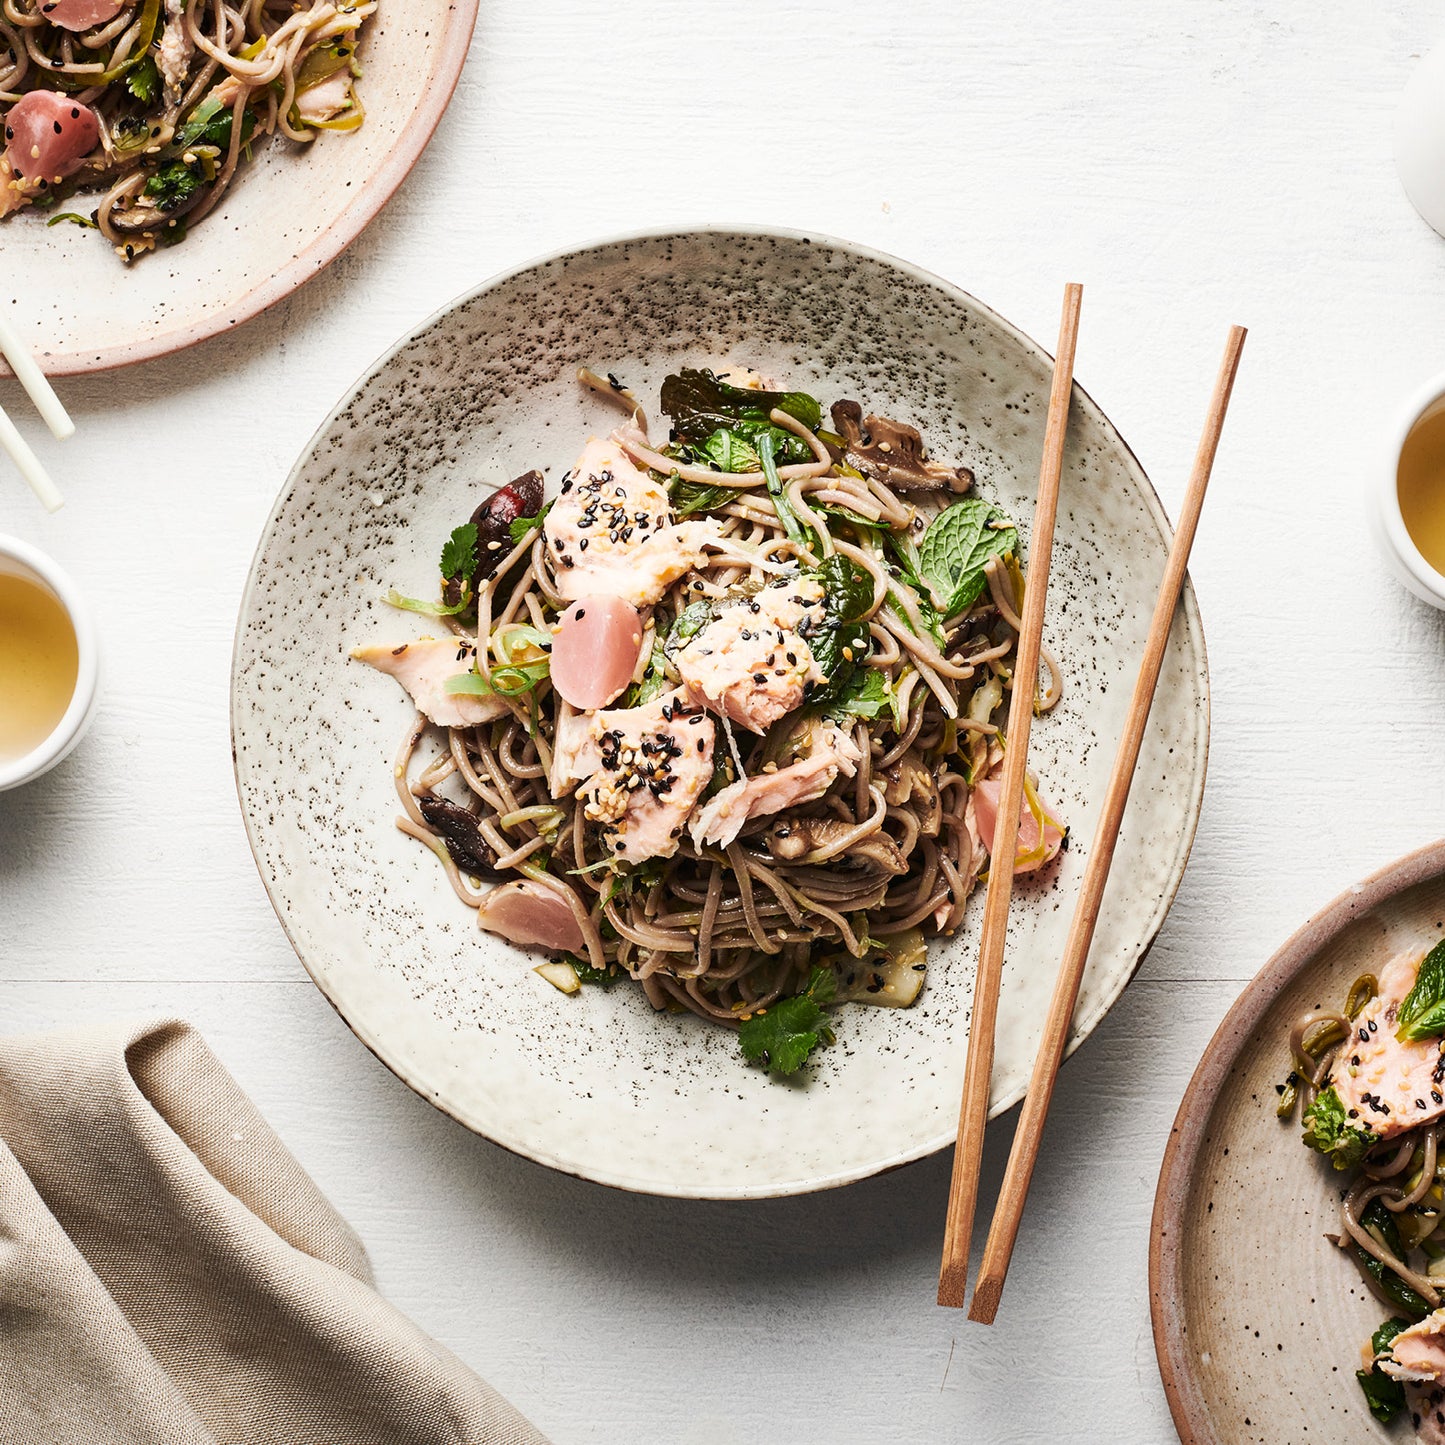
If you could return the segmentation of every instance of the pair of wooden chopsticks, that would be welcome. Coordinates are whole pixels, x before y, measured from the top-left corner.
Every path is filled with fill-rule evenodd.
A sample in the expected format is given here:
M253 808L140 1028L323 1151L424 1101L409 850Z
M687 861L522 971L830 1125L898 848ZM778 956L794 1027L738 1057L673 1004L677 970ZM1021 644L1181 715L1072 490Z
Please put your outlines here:
M963 1307L989 1097L996 1023L1013 869L1000 861L1015 857L1054 529L1058 501L1082 292L1072 283L1066 289L1051 392L1000 795L987 893L937 1299L940 1306ZM994 1321L1017 1236L1126 804L1246 334L1238 325L1231 329L1163 578L1032 1074L986 1245L969 1317L984 1324Z
M0 315L0 351L57 440L64 440L74 434L75 427L62 404L13 327ZM63 497L36 455L4 410L0 407L0 445L10 456L43 505L52 513L63 505Z

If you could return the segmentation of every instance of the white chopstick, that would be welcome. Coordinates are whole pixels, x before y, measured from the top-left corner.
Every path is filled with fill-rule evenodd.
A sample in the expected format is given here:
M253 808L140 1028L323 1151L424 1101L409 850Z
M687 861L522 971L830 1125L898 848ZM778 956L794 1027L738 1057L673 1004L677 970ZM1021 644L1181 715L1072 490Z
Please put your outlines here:
M63 506L64 499L35 454L4 410L0 407L0 444L12 458L38 498L48 511L55 512Z
M65 440L74 434L75 426L58 397L24 344L9 322L0 314L0 349L24 389L57 440Z
M74 434L75 426L50 384L10 323L0 316L0 351L56 439L65 440ZM55 512L64 505L64 498L34 452L4 410L0 407L0 445L11 457L38 498L48 511Z

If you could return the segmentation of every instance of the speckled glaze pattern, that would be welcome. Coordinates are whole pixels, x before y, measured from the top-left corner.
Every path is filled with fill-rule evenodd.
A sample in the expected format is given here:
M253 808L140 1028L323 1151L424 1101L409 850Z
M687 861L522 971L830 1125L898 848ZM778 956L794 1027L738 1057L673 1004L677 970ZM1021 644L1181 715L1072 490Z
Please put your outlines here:
M721 229L621 239L521 267L449 306L383 358L319 432L289 479L262 537L237 626L232 712L239 794L253 847L276 909L306 967L359 1037L413 1088L480 1134L556 1168L620 1187L689 1197L761 1197L840 1185L942 1149L953 1137L981 906L957 938L932 944L927 990L910 1011L848 1008L806 1083L778 1083L741 1064L733 1035L688 1016L655 1015L635 988L561 995L530 971L537 960L478 930L431 857L396 830L390 762L411 710L395 684L346 659L364 641L402 641L424 629L380 601L386 587L428 594L440 541L476 505L478 476L543 468L553 490L589 432L613 426L617 414L575 384L578 363L614 372L654 404L663 375L680 365L744 361L830 401L844 395L919 425L937 455L972 466L982 489L1028 526L1040 458L1051 363L1036 345L967 294L902 262L818 237ZM1064 662L1065 701L1035 728L1031 757L1074 835L1058 867L1018 883L1000 1016L993 1111L1021 1096L1146 631L1169 536L1168 522L1140 467L1095 403L1075 390L1045 639ZM1162 922L1185 866L1203 790L1208 730L1207 670L1200 616L1189 592L1176 623L1076 1018L1076 1044L1119 996Z
M1373 1421L1355 1379L1361 1345L1389 1311L1366 1288L1354 1263L1322 1237L1339 1231L1340 1175L1301 1145L1299 1122L1278 1120L1276 1086L1288 1071L1288 1028L1307 1009L1340 1007L1355 977L1375 971L1405 947L1429 948L1445 933L1445 846L1445 839L1403 858L1350 890L1310 919L1259 972L1221 1024L1196 1070L1172 1130L1156 1194L1150 1257L1151 1312L1161 1376L1184 1445L1277 1445L1281 1442L1399 1440L1403 1433Z
M456 85L476 20L478 0L414 0L402 5L383 5L367 23L359 49L366 123L354 133L324 134L304 149L283 140L264 140L217 207L179 246L147 255L127 269L96 233L68 224L47 227L43 215L22 212L0 223L0 246L10 272L25 279L5 312L46 373L53 376L103 370L168 354L232 329L288 295L335 259L385 205L424 150ZM89 210L83 195L74 208ZM0 359L0 376L11 375Z

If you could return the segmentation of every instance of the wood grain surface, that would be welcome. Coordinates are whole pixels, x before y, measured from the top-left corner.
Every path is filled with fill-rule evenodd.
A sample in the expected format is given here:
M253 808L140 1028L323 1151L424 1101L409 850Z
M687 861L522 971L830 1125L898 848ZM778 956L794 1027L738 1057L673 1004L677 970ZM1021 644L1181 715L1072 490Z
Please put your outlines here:
M0 1028L41 1029L100 1014L178 1012L192 1019L368 1244L387 1294L566 1445L621 1442L1164 1441L1173 1437L1150 1344L1145 1262L1153 1186L1169 1125L1198 1053L1243 983L1305 916L1368 871L1445 831L1445 621L1389 578L1368 531L1365 494L1391 413L1408 390L1445 365L1445 244L1418 220L1397 185L1390 151L1393 104L1416 62L1445 30L1437 5L1218 4L1205 7L988 3L583 4L486 0L461 88L431 147L390 208L335 267L261 319L184 357L59 387L80 434L56 444L8 383L0 391L69 497L48 519L14 475L0 471L0 528L45 546L90 591L105 645L102 711L82 749L39 784L0 797ZM361 1049L303 975L271 912L245 846L231 777L226 708L232 625L255 537L292 460L343 390L404 329L480 277L537 253L626 229L701 220L770 222L837 233L929 265L1051 342L1061 283L1077 277L1090 296L1076 374L1133 445L1171 511L1181 499L1223 325L1241 320L1252 333L1192 562L1213 663L1211 776L1193 861L1164 932L1116 1011L1062 1073L1007 1299L991 1332L934 1305L947 1158L817 1198L727 1207L632 1198L559 1177L474 1139L412 1095ZM1008 1149L1008 1121L988 1141L982 1196L991 1200Z

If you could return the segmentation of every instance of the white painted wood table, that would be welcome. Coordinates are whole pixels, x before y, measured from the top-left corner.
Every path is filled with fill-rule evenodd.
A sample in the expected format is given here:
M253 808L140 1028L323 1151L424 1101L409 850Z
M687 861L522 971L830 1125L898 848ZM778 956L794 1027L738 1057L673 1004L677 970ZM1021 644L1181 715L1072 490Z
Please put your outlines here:
M52 519L0 468L0 527L46 546L85 584L100 613L107 669L102 711L84 747L43 782L0 798L0 1028L43 1029L98 1015L179 1013L193 1020L368 1244L385 1292L565 1445L587 1442L1161 1441L1173 1438L1148 1331L1145 1248L1155 1175L1171 1119L1197 1055L1238 989L1299 921L1357 877L1445 830L1445 621L1391 581L1367 534L1364 494L1387 418L1407 389L1445 365L1445 244L1414 217L1393 176L1391 112L1412 66L1445 25L1435 5L1216 4L985 3L588 4L581 0L485 0L468 68L435 141L396 200L347 256L288 303L219 342L146 368L62 384L81 434L64 446L36 439L71 503ZM834 232L914 259L969 289L1037 336L1051 337L1064 280L1087 284L1078 374L1134 446L1171 510L1178 502L1227 322L1253 329L1192 568L1213 659L1214 753L1198 843L1175 909L1136 983L1065 1073L999 1325L988 1331L932 1303L948 1174L944 1157L832 1194L771 1204L708 1205L626 1196L555 1175L474 1138L412 1095L355 1041L303 974L270 909L246 847L232 783L226 711L232 626L255 537L294 456L361 368L417 320L500 267L610 232L701 220L749 220ZM1011 1124L992 1136L984 1190L997 1186Z

